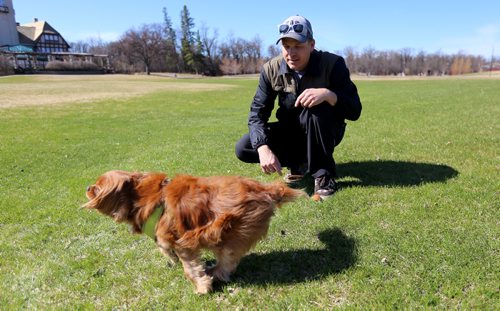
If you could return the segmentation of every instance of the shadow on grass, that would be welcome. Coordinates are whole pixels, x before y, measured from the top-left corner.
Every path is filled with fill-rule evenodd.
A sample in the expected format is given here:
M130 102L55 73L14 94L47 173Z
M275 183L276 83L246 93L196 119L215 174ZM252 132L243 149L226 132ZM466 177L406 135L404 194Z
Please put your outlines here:
M342 163L337 165L338 179L340 180L339 185L343 187L358 186L397 186L402 187L411 186L415 186L427 183L443 182L458 175L458 171L448 166L440 164L422 163L395 161L385 161L371 161ZM352 181L342 181L342 179L355 179Z
M319 279L329 275L342 272L352 266L357 261L355 240L345 235L341 230L336 228L318 233L319 240L325 244L325 248L316 250L304 249L285 251L275 251L264 254L251 254L243 258L235 273L232 277L232 282L242 284L286 284L304 282L310 280Z
M441 164L421 163L397 161L370 161L343 163L337 164L337 179L340 190L342 187L365 186L393 186L402 187L415 186L427 183L443 182L456 176L460 173L451 167ZM314 192L314 180L309 174L303 180L290 186L303 189L311 196Z

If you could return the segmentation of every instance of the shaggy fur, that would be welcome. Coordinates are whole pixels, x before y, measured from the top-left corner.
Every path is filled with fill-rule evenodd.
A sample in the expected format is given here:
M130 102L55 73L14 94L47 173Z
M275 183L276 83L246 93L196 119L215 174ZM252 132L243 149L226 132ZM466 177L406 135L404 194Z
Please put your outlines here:
M134 173L122 171L110 171L99 177L94 185L88 187L86 194L89 200L84 207L96 210L111 217L116 221L129 223L134 232L142 234L142 226L157 207L163 205L165 210L156 227L156 242L162 252L174 262L179 258L182 263L186 277L194 283L197 293L206 293L212 290L213 279L228 281L231 273L235 270L241 258L261 239L265 236L276 207L304 195L304 191L292 189L281 183L264 184L250 179L237 176L195 177L181 174L170 181L164 173ZM200 258L201 249L212 250L216 257L216 264L207 269Z

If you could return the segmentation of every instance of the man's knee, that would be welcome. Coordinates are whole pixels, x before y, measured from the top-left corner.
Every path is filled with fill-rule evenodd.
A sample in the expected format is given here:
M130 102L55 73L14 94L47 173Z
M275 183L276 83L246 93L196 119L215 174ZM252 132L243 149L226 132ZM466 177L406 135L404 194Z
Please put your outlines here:
M245 152L241 142L241 140L237 142L235 146L235 154L238 159L242 161L244 161L245 156Z
M258 155L256 151L252 148L250 141L249 135L247 134L246 134L236 143L235 148L235 154L237 158L241 161L249 163L254 163L258 162Z

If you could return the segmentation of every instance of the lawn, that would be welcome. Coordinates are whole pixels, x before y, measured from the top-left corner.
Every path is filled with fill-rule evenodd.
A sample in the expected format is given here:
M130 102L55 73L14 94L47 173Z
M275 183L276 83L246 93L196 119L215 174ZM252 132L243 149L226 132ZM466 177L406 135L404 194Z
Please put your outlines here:
M127 227L79 206L85 203L85 188L105 171L113 169L166 172L171 176L182 173L204 176L233 174L248 176L265 182L280 179L275 175L263 175L257 165L240 163L234 156L234 143L247 131L246 120L257 80L220 78L193 79L135 76L17 76L0 78L0 309L304 309L360 308L365 309L425 309L429 308L494 310L500 308L500 245L499 154L500 80L493 78L455 79L356 80L363 105L362 117L356 122L349 122L345 139L335 151L341 189L332 199L319 203L306 198L284 206L272 220L268 236L241 262L231 282L220 285L213 294L197 296L179 266L170 267L148 237L130 234Z

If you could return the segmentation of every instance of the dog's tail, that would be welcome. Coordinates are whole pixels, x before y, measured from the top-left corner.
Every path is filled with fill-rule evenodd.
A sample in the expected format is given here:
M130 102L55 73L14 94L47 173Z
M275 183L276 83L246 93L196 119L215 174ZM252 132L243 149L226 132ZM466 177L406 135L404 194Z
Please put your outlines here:
M282 182L275 182L268 185L268 192L272 199L275 203L278 208L284 203L291 202L302 196L306 196L307 195L303 190L291 188Z

